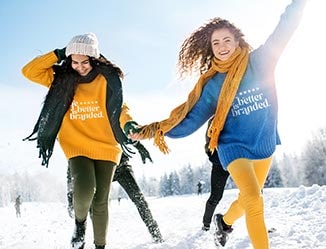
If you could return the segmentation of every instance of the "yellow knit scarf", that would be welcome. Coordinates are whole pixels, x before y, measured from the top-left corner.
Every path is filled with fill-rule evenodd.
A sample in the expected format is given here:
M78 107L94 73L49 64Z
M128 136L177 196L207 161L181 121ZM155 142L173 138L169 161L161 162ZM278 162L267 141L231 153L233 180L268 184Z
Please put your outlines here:
M225 61L220 61L215 58L212 60L212 64L208 71L201 75L193 90L189 93L187 101L177 107L171 111L169 118L143 126L139 133L143 139L147 138L149 139L154 137L154 144L158 146L161 151L166 154L170 151L164 139L165 133L169 131L181 122L196 103L200 97L204 86L216 73L227 73L226 77L223 83L218 100L217 106L214 119L212 121L207 134L210 139L208 147L212 153L217 146L217 144L219 135L224 126L226 118L232 104L241 80L246 69L249 56L249 49L238 47L230 58Z

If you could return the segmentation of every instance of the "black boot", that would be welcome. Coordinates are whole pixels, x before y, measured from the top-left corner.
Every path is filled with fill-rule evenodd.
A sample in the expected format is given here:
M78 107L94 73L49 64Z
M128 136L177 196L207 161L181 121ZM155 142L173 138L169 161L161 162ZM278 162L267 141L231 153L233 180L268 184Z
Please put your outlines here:
M204 231L209 231L210 229L210 224L203 224L202 229Z
M76 220L75 221L75 226L71 241L71 245L72 249L83 249L85 244L85 238L86 224L86 220L80 222Z
M226 225L223 221L223 215L221 214L215 214L214 217L215 228L214 237L214 241L216 245L217 246L221 245L224 247L228 239L229 235L233 230L234 229L230 226Z
M105 249L105 245L95 245L95 249Z

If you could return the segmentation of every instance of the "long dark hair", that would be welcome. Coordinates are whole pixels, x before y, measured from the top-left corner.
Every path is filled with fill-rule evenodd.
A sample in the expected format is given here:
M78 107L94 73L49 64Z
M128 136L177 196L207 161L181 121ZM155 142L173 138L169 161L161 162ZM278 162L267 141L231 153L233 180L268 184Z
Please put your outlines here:
M101 54L99 58L89 57L90 63L93 69L96 68L101 65L105 65L113 71L115 71L119 76L121 80L124 79L124 74L120 67L110 61ZM66 74L68 73L76 76L76 80L75 82L78 82L78 78L82 77L72 68L72 60L71 55L64 60L60 63L53 66L54 72L56 74Z
M32 132L29 136L22 140L37 140L37 148L39 148L39 158L42 158L42 165L48 166L49 160L52 155L54 144L64 116L71 104L78 84L87 83L92 82L98 74L102 74L105 78L107 82L106 104L107 114L116 140L121 146L126 153L131 151L126 145L132 142L129 140L121 129L119 120L123 101L123 96L121 82L121 78L123 78L123 73L121 69L101 55L99 59L90 58L90 62L93 68L86 76L80 76L71 66L72 61L70 56L60 63L53 66L54 72L54 79L46 96L41 112ZM37 137L33 138L33 137L37 132Z

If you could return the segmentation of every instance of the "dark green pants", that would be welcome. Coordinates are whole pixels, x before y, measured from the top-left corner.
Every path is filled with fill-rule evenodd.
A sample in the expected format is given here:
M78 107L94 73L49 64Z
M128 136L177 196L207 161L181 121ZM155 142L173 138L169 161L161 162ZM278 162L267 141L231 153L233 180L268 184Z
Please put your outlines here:
M92 208L92 217L94 240L95 245L105 245L109 218L108 209L108 203L109 193L115 169L116 164L109 161L94 160L86 157L78 156L80 157L70 158L69 163L71 168L71 172L73 180L73 188L74 192L73 197L73 201L75 217L78 221L82 221L86 219L90 208Z

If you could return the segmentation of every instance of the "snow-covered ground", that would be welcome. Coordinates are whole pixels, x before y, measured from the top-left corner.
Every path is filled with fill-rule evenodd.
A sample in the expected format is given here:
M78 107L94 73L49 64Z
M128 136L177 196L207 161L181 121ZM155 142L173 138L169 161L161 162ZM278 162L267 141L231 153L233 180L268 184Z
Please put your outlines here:
M110 202L110 221L108 237L108 249L215 249L213 238L213 225L210 232L201 232L201 222L205 204L208 194L200 196L194 195L163 198L147 198L154 216L158 223L165 240L163 244L153 244L144 224L140 218L134 205L130 200L123 199L119 205L115 199ZM326 186L319 186L315 185L311 187L264 189L266 223L268 228L274 228L277 230L270 234L270 249L326 249ZM68 249L73 227L73 220L68 215L65 204L59 203L22 203L22 218L16 218L14 205L12 202L10 206L0 208L0 249ZM227 244L224 248L229 249L247 249L252 248L249 241L243 217L234 224L234 230ZM237 190L226 190L223 199L215 212L224 212L237 194ZM91 223L88 221L85 249L93 249Z

